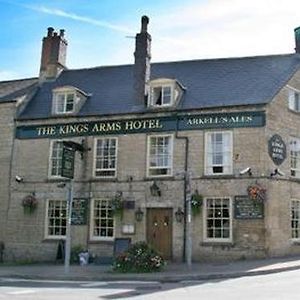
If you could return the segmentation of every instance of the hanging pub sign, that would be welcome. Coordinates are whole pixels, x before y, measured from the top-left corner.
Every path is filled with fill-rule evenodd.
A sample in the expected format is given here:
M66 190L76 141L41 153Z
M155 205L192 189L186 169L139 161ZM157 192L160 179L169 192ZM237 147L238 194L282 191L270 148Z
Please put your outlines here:
M65 146L63 147L62 156L62 163L61 176L64 177L71 179L75 178L74 177L74 166L75 150L72 148L70 148Z
M276 134L269 139L268 144L268 151L269 155L274 163L274 164L279 165L283 163L283 162L286 158L286 146L283 140L280 135Z

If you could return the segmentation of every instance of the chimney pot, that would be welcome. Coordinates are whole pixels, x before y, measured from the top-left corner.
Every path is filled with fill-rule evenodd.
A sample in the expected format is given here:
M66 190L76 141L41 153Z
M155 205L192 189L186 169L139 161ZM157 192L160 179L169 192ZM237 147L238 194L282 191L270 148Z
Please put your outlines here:
M147 27L149 22L149 18L148 17L144 15L143 17L142 15L141 22L141 32L147 32Z
M294 29L295 39L295 51L296 53L300 53L300 27L298 27Z
M63 37L64 37L65 30L64 29L60 29L60 36Z
M47 31L48 30L47 36L50 37L53 35L54 28L52 27L48 27Z

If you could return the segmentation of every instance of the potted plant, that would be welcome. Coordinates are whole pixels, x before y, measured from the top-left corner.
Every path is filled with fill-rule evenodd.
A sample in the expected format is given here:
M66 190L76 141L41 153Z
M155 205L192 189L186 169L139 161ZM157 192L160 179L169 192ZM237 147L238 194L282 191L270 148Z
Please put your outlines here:
M203 201L203 196L200 194L199 193L197 189L196 189L194 193L191 196L191 206L192 214L195 215L199 214L201 212L201 208Z

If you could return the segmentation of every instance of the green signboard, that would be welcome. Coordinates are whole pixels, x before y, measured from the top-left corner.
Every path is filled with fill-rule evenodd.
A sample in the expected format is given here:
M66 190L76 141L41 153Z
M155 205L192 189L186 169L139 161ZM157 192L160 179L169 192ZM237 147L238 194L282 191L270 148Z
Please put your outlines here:
M75 153L74 149L66 147L63 147L62 158L62 163L61 176L64 177L71 179L73 179L74 175L74 165Z
M201 130L205 129L224 128L257 127L261 127L265 125L265 111L246 111L244 112L221 113L199 114L179 114L161 117L137 119L106 120L87 122L83 122L56 124L46 124L26 126L18 126L16 130L16 138L20 139L43 138L60 138L82 136L91 136L115 134L129 134L155 132L181 131L186 130Z
M88 203L88 199L74 198L72 204L73 204L72 209L72 213L71 224L74 225L86 225L87 223L87 219Z

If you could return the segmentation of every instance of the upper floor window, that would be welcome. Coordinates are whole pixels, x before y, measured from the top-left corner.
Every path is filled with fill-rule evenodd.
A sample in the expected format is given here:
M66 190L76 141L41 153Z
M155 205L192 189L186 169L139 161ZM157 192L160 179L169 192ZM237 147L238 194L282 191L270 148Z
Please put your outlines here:
M205 137L205 175L217 175L232 174L232 132L206 132Z
M300 178L300 139L298 138L292 137L290 140L290 160L291 172L291 176L295 177Z
M300 91L294 89L290 89L289 92L289 109L294 110L292 111L300 112Z
M62 158L63 146L63 142L61 141L52 141L51 147L50 160L50 168L49 172L50 176L54 177L61 176L62 164Z
M94 176L99 177L114 177L116 176L117 168L117 138L99 138L95 140L94 163Z
M66 93L56 93L55 98L55 112L59 114L60 113L69 113L74 111L74 105L75 95L74 93L70 93L64 92Z
M172 174L172 165L173 147L172 143L173 141L172 136L168 135L160 135L156 136L149 136L148 139L148 176L167 176Z
M175 80L173 79L160 78L162 79L158 79L150 81L149 85L148 106L151 107L165 107L174 106L179 100L182 94L184 88Z
M88 96L86 93L74 87L70 86L64 86L62 87L54 88L53 93L52 114L71 114L79 111L79 110L87 98Z

